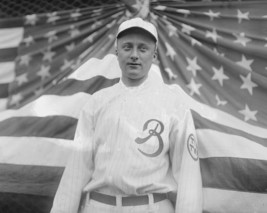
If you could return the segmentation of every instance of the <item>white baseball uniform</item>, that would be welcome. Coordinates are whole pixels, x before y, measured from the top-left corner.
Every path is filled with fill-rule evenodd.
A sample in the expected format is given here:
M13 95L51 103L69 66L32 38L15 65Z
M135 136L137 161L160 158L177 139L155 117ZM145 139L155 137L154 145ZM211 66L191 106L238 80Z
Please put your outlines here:
M195 132L190 111L185 109L181 104L176 94L171 91L165 84L150 76L143 84L137 87L127 87L121 81L115 85L95 93L82 110L78 123L75 138L77 146L67 165L55 197L51 213L76 213L78 209L82 192L95 191L110 195L142 195L152 193L177 193L179 183L181 166L186 167L187 163L182 163L184 149L189 149L190 164L194 165L199 163L194 140ZM176 205L176 213L178 211L179 205ZM189 145L190 138L192 139Z

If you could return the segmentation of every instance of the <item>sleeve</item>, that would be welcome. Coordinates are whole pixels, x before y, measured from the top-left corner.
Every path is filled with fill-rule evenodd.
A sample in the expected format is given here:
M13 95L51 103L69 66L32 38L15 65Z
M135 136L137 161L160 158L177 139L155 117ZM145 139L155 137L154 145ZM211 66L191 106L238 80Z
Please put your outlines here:
M93 102L89 101L81 111L78 121L74 139L74 147L67 163L54 199L53 206L50 213L77 213L79 208L80 201L83 189L88 182L90 181L93 169L93 134L94 130L93 117Z
M202 184L198 152L198 144L194 125L192 116L190 110L186 110L179 120L177 117L173 119L170 135L171 150L170 151L170 157L172 164L172 172L174 177L177 184L177 193L175 209L175 213L202 213Z

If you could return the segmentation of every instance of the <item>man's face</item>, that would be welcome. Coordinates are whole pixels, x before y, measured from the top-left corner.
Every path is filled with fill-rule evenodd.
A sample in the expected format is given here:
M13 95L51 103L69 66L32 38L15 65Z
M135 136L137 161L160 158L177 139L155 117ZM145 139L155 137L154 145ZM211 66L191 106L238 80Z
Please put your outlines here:
M149 71L155 55L156 47L155 43L149 35L141 30L132 31L127 33L117 40L117 52L119 64L122 71L122 78L123 82L130 86L138 85L144 81L147 77Z

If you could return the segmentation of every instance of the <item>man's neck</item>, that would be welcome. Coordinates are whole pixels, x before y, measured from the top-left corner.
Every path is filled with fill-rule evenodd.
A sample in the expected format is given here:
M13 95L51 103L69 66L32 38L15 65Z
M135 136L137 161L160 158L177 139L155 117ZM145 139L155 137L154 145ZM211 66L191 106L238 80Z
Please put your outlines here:
M122 81L125 85L125 86L130 87L137 87L141 85L147 80L148 76L145 77L141 79L131 79L122 77L121 79Z

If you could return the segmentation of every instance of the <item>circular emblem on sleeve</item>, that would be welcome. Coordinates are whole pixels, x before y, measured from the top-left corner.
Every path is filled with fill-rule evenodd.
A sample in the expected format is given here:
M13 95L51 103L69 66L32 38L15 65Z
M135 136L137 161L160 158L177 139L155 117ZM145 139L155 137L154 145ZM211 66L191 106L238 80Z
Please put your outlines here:
M193 159L193 160L197 161L198 159L198 149L197 144L195 140L195 138L193 134L190 134L187 140L187 147L190 154Z

